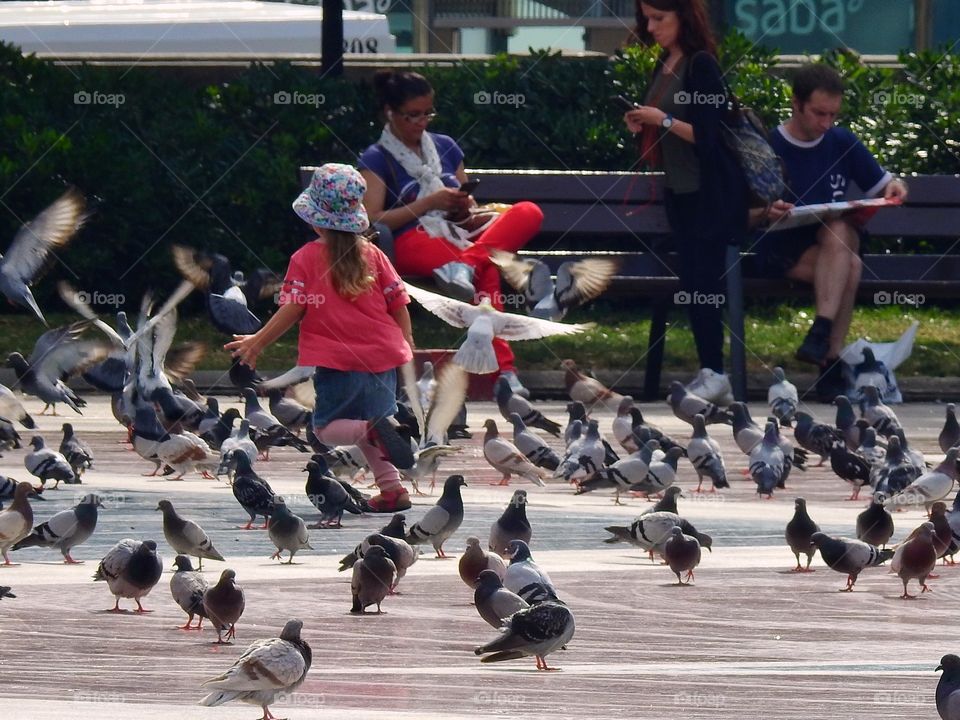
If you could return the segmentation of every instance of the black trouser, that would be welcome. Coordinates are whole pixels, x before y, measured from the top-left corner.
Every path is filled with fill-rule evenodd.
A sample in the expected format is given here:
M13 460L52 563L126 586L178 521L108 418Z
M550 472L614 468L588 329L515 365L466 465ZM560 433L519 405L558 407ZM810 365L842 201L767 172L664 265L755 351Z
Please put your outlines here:
M677 194L667 190L664 199L667 216L674 237L675 247L679 256L679 277L681 289L686 293L688 315L701 367L723 373L723 356L724 334L722 311L725 288L724 278L726 249L730 239L726 230L702 217L699 192Z

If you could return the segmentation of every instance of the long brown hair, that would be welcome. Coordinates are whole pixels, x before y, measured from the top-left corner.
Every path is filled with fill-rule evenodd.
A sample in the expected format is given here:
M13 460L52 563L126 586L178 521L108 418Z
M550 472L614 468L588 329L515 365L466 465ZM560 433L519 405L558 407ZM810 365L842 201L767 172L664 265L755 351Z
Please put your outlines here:
M677 13L680 27L678 37L678 42L685 56L690 57L700 51L704 51L716 57L716 45L704 0L636 0L636 18L637 24L635 35L641 44L650 45L655 43L647 28L647 23L642 13L641 3L644 3L660 11L671 11Z
M327 246L332 284L341 297L352 300L370 288L374 280L365 256L366 239L360 234L329 229L324 229L323 233Z

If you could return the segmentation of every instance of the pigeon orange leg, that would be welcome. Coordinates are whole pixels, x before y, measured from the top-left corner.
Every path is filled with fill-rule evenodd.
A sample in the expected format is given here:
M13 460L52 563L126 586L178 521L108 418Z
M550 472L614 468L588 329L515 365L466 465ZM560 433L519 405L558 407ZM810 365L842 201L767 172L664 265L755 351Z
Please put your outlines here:
M83 561L79 561L72 558L71 554L68 552L64 557L64 564L83 564Z
M934 590L931 588L929 588L925 582L921 582L921 594L927 592L931 592ZM933 575L929 575L926 577L930 578L934 577Z
M177 626L177 629L182 630L190 630L194 629L192 625L193 617L194 616L190 615L185 625L183 626Z
M841 592L852 592L854 585L856 581L856 577L852 575L848 575L847 584L845 588L840 589Z
M117 597L116 600L114 608L110 609L109 612L113 612L118 613L123 612L119 607L119 597Z
M688 570L686 579L687 583L695 579L693 570L691 569L692 570Z
M851 496L847 498L847 501L853 501L858 500L861 488L860 486L857 486Z
M141 613L149 613L153 612L152 610L148 610L144 608L141 604L139 599L136 599L137 606L137 610L134 612Z

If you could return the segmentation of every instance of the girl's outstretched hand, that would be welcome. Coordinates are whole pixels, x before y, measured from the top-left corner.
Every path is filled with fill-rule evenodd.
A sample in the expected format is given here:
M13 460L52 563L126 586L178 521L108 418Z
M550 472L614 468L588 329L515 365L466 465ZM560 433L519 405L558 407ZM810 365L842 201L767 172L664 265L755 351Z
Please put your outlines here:
M252 369L256 369L256 361L262 349L257 340L256 335L234 335L234 340L225 344L223 348L231 353L232 357Z

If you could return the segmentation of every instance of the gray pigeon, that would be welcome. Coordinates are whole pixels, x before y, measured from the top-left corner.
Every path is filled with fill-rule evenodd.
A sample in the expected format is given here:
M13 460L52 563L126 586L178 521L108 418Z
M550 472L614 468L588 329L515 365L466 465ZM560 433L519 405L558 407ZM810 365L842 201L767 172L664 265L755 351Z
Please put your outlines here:
M604 529L613 536L604 540L605 543L612 544L624 541L648 551L652 559L654 553L662 556L665 543L671 537L673 527L679 526L685 534L696 538L702 547L712 552L712 539L710 535L700 532L687 520L672 512L661 511L639 516L629 527L621 526L609 526Z
M768 421L762 442L749 455L749 469L751 476L757 485L757 495L766 495L768 499L772 498L773 491L781 482L785 471L786 461L777 441L776 425Z
M18 397L5 385L0 384L0 417L16 420L25 427L29 429L34 429L36 424L32 417L28 414Z
M498 638L475 649L475 655L487 655L481 659L483 663L510 660L532 655L536 657L537 670L550 670L545 657L554 651L563 647L572 639L575 629L574 616L566 606L558 601L547 601L518 611L506 620L504 629Z
M709 436L706 430L705 421L702 415L698 414L694 416L693 433L687 447L687 456L698 475L699 482L695 492L700 492L704 478L710 478L712 485L710 492L714 492L718 489L729 488L730 485L726 477L725 463L718 443Z
M174 563L176 571L171 578L170 583L171 593L175 601L188 616L186 624L178 629L187 630L200 630L203 619L207 617L203 602L203 596L208 587L208 583L201 572L193 569L189 556L179 554L175 559ZM192 626L194 616L198 617L197 626Z
M264 453L265 459L269 460L269 449L273 446L291 445L301 452L309 452L309 447L294 434L280 423L278 419L260 405L255 391L248 387L241 390L245 401L245 416L251 427L264 434L265 449Z
M168 543L176 553L197 557L199 562L198 569L202 570L202 558L224 561L223 556L217 551L212 542L201 527L197 523L180 517L169 500L159 500L157 510L163 512L163 532Z
M504 586L521 597L532 605L549 600L557 600L558 597L555 586L547 574L533 559L528 545L520 540L513 540L508 545L508 553L510 557L510 561L503 578Z
M829 458L832 447L836 441L844 442L844 437L838 429L822 423L817 423L811 415L799 411L796 415L796 425L794 429L794 436L800 446L810 452L821 456L818 466L823 464Z
M88 494L73 508L57 513L47 521L37 526L32 533L13 546L13 550L36 546L57 548L62 552L65 564L78 564L82 562L71 558L71 549L86 541L94 532L98 519L98 507L103 506L100 497L95 494Z
M311 419L312 411L292 398L285 397L282 390L276 389L268 392L270 413L279 420L282 425L292 432L297 433L308 425Z
M256 641L248 647L232 667L222 674L203 683L216 690L200 700L200 705L215 706L234 700L238 700L261 707L267 720L273 717L269 712L269 705L281 694L289 697L303 683L312 661L312 651L307 642L301 639L302 621L293 618L286 623L279 637Z
M750 415L746 404L738 401L731 404L730 409L732 417L732 429L734 439L738 447L744 454L749 455L762 441L764 430L755 423Z
M354 565L351 586L353 602L350 612L356 614L364 614L367 607L376 603L378 615L382 613L380 605L395 584L396 572L396 566L388 557L383 547L375 545L368 548L363 558L357 560Z
M896 415L891 408L883 403L876 386L867 385L862 388L864 393L863 410L863 416L876 430L878 435L888 438L902 427Z
M619 498L621 492L625 492L646 481L653 459L653 453L659 446L657 441L651 439L642 444L640 450L625 457L607 467L601 468L591 477L578 483L576 494L580 494L601 488L611 487L615 489L615 504L621 505Z
M144 609L140 600L147 595L159 581L163 569L161 560L157 553L157 543L151 540L139 541L131 539L123 539L111 548L103 558L94 576L94 581L106 581L111 592L116 598L116 603L110 612L122 612L119 608L120 597L134 599L137 605L137 613L151 612Z
M24 456L24 464L29 473L40 479L42 486L48 480L54 480L56 484L53 489L57 489L61 481L71 484L80 482L67 461L59 452L45 446L43 437L36 435L31 438L30 444L33 450Z
M777 418L781 426L790 427L799 405L799 398L796 386L786 379L784 371L781 367L775 367L773 371L774 381L768 390L768 402L772 415Z
M810 567L813 557L816 553L816 547L811 543L812 534L820 532L820 528L809 516L804 498L798 496L795 500L795 511L793 516L786 526L785 531L785 538L797 561L797 565L791 572L813 572ZM801 566L800 554L805 554L807 558L806 567Z
M406 545L410 546L404 539L406 534L405 525L405 516L401 513L396 513L387 524L377 534L390 538L403 540ZM374 534L368 536L365 540L356 546L355 549L343 557L340 561L339 572L351 569L358 558L362 557L365 543L373 538ZM418 556L420 551L416 549L412 551Z
M460 486L467 486L463 475L451 475L445 481L442 495L436 504L430 508L421 520L411 526L405 539L411 546L428 542L433 545L439 559L449 557L443 552L442 545L460 526L463 520L464 512Z
M884 501L886 507L894 506L902 508L917 505L923 505L928 512L935 501L945 499L953 489L957 476L957 459L960 447L955 447L948 450L945 458L937 467L930 470L914 480L907 486Z
M326 463L321 456L317 455L315 460L309 461L304 469L308 474L305 486L305 491L309 500L321 513L320 519L311 528L319 529L326 528L340 528L344 511L357 515L364 513L366 502L362 507L337 479L330 474Z
M517 413L526 426L539 428L557 437L560 437L560 425L546 417L527 400L511 389L507 378L500 376L494 386L494 395L503 418L509 420L512 413Z
M495 628L499 629L505 620L518 611L529 607L528 603L515 593L505 588L501 578L495 571L487 569L480 572L474 594L474 603L482 619Z
M389 589L389 594L393 594L401 579L405 577L407 570L419 559L419 549L412 546L403 539L386 535L381 532L368 535L350 554L341 559L340 572L352 568L358 559L364 557L370 547L377 546L382 547L388 558L395 564L396 576L393 586Z
M847 575L847 586L840 591L852 592L855 583L861 571L866 568L878 565L894 556L892 550L882 550L863 541L840 537L831 537L821 532L816 532L811 537L811 542L819 551L824 562L832 569Z
M536 466L552 471L556 470L560 463L560 457L537 435L529 430L518 413L510 413L509 420L513 426L514 430L513 438L514 444L526 458Z
M292 564L295 553L301 549L313 549L309 543L309 534L305 523L302 518L292 513L286 505L282 497L278 496L274 499L274 511L270 518L268 526L268 533L271 540L278 549L270 558L279 560L282 551L287 550L291 553L286 564Z
M0 599L7 598L16 598L16 596L11 590L13 589L9 586L0 586Z
M960 720L960 657L954 654L947 654L942 657L936 671L944 671L936 687L935 699L937 710L941 720Z
M945 453L952 447L960 445L960 424L957 419L954 404L952 402L946 406L946 413L945 422L938 437L938 443L941 451Z
M630 486L630 491L644 493L648 495L663 492L675 482L678 462L683 453L683 449L678 447L671 447L662 460L653 460L650 464L646 475L641 481Z
M46 321L35 300L29 286L35 282L47 266L50 254L53 250L66 246L85 221L85 201L81 193L75 188L69 188L66 192L34 218L19 229L5 255L0 260L0 290L12 304L30 308L38 319L46 326Z
M856 521L856 535L859 540L878 547L885 547L894 533L894 523L893 518L883 505L884 495L878 494L871 500L869 507L858 515Z
M699 541L694 537L685 535L679 526L674 526L671 531L671 536L664 545L664 558L677 577L679 585L689 584L694 578L693 570L699 565L701 558L701 551ZM683 572L687 572L686 583L681 576Z
M65 458L77 477L81 476L85 470L90 469L93 463L93 455L92 450L88 444L76 436L72 424L64 423L62 427L63 437L59 449L60 454Z
M235 624L242 615L245 608L245 597L243 589L236 582L236 572L231 569L227 569L222 572L217 584L206 589L203 594L203 606L206 617L210 619L218 633L218 644L229 644L229 640L235 637ZM226 631L226 639L221 635Z
M678 380L670 383L670 393L666 399L676 417L692 425L693 419L696 414L703 414L706 424L715 423L731 424L732 420L731 414L716 405L694 394L688 392L684 386Z
M488 545L489 550L497 553L502 557L507 557L507 547L510 541L517 539L529 543L532 537L532 528L526 514L527 501L527 491L518 488L515 492L501 516L492 525Z

